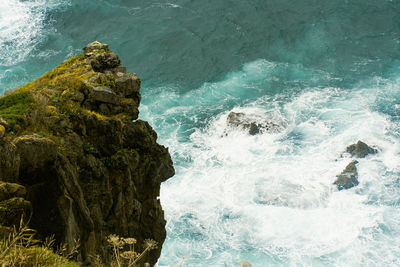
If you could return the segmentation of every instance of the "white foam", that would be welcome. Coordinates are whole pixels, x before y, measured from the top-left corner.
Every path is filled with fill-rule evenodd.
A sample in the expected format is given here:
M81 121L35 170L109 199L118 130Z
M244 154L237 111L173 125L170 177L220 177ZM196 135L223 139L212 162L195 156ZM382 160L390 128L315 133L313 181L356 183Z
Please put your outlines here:
M400 154L400 139L391 132L392 123L388 116L378 112L374 108L379 91L375 88L361 88L348 91L337 88L309 88L290 100L276 99L281 105L272 104L269 97L226 111L211 119L206 128L196 128L189 141L176 142L177 133L164 141L178 158L180 154L190 159L189 163L176 165L177 175L162 186L161 197L168 221L169 237L165 245L160 263L179 262L183 256L189 267L198 264L221 265L225 262L232 264L245 257L257 266L272 264L305 264L342 266L367 265L398 262L396 256L399 251L394 242L385 240L389 236L378 227L398 227L395 223L384 218L387 212L397 218L400 216L399 210L373 202L383 193L385 201L392 200L397 193L387 191L398 177ZM333 184L335 178L352 159L344 153L346 146L358 141L359 139L379 149L380 153L359 160L358 168L360 185L349 190L338 191ZM229 111L244 112L256 119L267 115L285 123L285 129L281 132L251 136L242 128L235 129L226 125ZM185 109L189 115L199 107L193 106L188 111L187 107L168 109L168 117ZM224 85L241 83L240 77L233 75L229 81L224 81ZM399 85L395 85L392 93L400 93ZM393 238L400 240L400 231Z
M43 33L44 26L44 22L46 19L46 13L50 10L58 7L67 5L70 0L32 0L28 1L10 0L0 1L0 66L6 66L15 64L23 60L35 47L45 37L46 33Z

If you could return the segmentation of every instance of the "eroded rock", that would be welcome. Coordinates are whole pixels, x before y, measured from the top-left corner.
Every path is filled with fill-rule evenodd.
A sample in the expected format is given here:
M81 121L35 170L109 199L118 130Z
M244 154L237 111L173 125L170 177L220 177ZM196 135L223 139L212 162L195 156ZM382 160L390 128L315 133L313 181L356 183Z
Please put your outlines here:
M157 135L148 122L137 120L140 101L140 79L134 74L127 74L118 57L110 51L107 45L95 42L85 47L84 53L64 62L57 68L24 87L24 96L32 94L32 98L41 100L26 107L26 112L18 117L18 126L12 126L13 134L7 132L0 139L0 180L18 183L13 189L0 187L0 199L9 198L0 202L0 223L15 225L22 215L29 219L29 226L37 231L37 238L44 238L53 234L58 244L66 243L69 248L75 247L74 240L80 239L79 261L89 264L93 255L99 255L104 260L110 259L110 251L106 240L108 235L113 234L138 239L134 250L142 252L144 239L154 239L158 244L158 248L152 251L143 258L143 262L155 264L161 252L161 248L166 236L164 214L159 200L160 184L175 174L169 150L157 143ZM4 97L14 97L12 93ZM26 189L25 197L22 187Z
M57 145L51 140L47 138L42 137L38 135L25 135L14 139L13 143L19 156L21 161L19 171L19 180L23 180L24 183L30 184L34 184L48 179L48 171L54 166L57 153Z
M99 72L103 72L106 70L115 68L119 66L120 62L120 61L119 57L115 54L111 52L104 52L106 53L101 53L94 55L94 56L91 60L91 65L94 71Z

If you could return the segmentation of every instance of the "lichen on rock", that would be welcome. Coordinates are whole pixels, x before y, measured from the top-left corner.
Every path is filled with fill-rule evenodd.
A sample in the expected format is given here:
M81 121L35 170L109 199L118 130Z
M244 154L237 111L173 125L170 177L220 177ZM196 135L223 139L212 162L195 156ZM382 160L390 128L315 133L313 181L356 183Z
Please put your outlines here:
M0 182L0 194L7 195L3 207L2 220L9 224L17 219L17 211L29 214L29 226L38 231L38 237L44 238L53 234L58 243L65 243L72 248L76 239L80 240L79 261L89 263L92 256L98 255L107 262L110 258L110 253L106 238L110 233L125 237L133 237L138 241L136 250L141 251L141 245L145 239L153 239L159 244L158 248L147 254L143 261L154 265L161 253L161 246L166 236L164 215L158 198L161 183L175 174L171 158L167 148L157 144L157 135L148 123L138 119L140 100L140 80L136 74L126 73L126 68L120 65L120 59L104 44L93 42L84 48L84 53L67 60L53 70L33 81L0 98ZM5 182L15 185L15 196L2 192ZM15 210L14 215L9 215L11 210Z

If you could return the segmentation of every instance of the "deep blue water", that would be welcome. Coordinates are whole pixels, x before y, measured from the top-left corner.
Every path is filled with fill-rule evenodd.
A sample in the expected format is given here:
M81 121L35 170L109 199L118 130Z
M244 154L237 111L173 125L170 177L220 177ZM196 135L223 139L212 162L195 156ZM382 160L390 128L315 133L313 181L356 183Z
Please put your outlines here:
M240 260L248 260L255 266L285 265L290 266L400 266L400 129L400 1L370 0L337 1L315 0L197 0L144 1L112 0L1 0L0 5L0 93L7 89L13 89L41 75L69 57L80 53L83 46L95 40L107 43L120 57L130 72L136 72L142 79L142 93L141 118L149 121L159 134L159 141L170 148L177 172L176 176L162 185L161 200L166 214L168 234L158 266L236 266ZM359 187L339 192L332 184L336 176L351 160L347 155L341 156L346 146L360 139L380 150L379 154L359 160ZM249 136L245 130L228 127L226 119L230 111L243 112L255 120L271 119L285 128L280 132Z

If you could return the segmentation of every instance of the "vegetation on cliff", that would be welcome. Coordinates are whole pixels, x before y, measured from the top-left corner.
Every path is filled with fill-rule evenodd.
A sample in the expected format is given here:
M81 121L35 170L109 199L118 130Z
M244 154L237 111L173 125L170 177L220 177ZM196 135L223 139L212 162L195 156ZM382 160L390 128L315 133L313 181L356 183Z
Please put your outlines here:
M68 249L72 249L77 239L80 243L77 259L83 263L90 263L97 254L105 263L112 261L113 253L108 244L107 238L112 234L137 240L136 251L147 250L145 239L155 240L159 245L139 260L154 264L160 255L161 247L166 235L164 215L158 196L161 182L174 175L174 169L167 148L157 144L157 135L147 122L138 119L140 99L140 79L134 74L126 73L126 68L120 65L120 59L104 44L95 41L84 48L84 53L68 60L36 80L0 98L0 225L3 229L17 224L22 216L29 222L29 227L36 230L38 239L54 236L57 244L66 243Z

